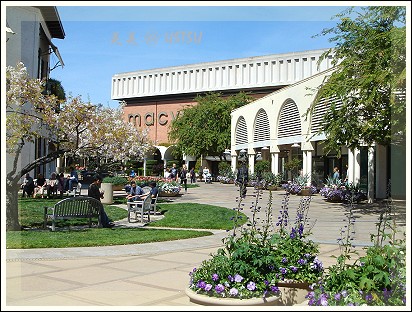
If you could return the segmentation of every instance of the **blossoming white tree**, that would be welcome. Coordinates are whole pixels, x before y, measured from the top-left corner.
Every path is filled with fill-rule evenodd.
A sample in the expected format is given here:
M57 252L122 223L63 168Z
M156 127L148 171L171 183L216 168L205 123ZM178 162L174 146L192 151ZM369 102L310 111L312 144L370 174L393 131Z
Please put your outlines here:
M30 78L24 65L20 63L15 67L7 67L6 126L7 167L6 190L6 224L7 230L20 230L20 225L18 219L18 183L21 177L39 165L48 163L65 154L83 157L99 156L115 160L127 160L132 157L140 159L152 148L146 131L140 131L122 120L123 104L116 109L107 108L82 101L80 96L70 97L64 102L59 101L54 95L43 95L44 81ZM39 137L47 138L54 147L45 155L19 167L20 159L22 155L23 147Z

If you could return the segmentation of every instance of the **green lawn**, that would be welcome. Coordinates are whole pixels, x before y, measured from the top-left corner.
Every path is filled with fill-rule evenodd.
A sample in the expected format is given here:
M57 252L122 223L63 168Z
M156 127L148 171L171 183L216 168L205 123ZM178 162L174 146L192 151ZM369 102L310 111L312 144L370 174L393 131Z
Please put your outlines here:
M6 236L6 248L49 248L72 247L101 246L148 243L175 240L212 235L209 231L195 230L188 229L231 229L233 225L232 217L235 215L235 211L222 207L192 203L184 203L174 204L160 201L157 206L159 211L165 215L163 219L151 222L150 226L156 227L183 228L183 229L126 228L115 227L111 229L105 228L87 227L88 219L82 219L60 220L56 222L56 231L52 232L48 229L43 229L43 216L44 206L52 206L59 199L39 199L25 198L19 200L19 211L20 223L23 227L23 231L7 231ZM104 205L109 218L116 221L127 217L127 210L111 205ZM124 203L124 198L114 198L114 204ZM242 220L246 223L246 216L242 213ZM97 224L97 218L92 223Z

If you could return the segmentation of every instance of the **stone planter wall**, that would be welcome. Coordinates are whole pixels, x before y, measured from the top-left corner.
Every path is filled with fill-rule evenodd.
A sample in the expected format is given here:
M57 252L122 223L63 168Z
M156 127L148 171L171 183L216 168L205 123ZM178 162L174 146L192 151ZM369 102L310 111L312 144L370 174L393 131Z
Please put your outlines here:
M281 297L279 305L288 306L296 305L301 304L306 300L305 296L307 295L310 290L309 285L311 284L307 283L284 282L279 282L277 285L281 292Z
M208 306L275 306L279 305L280 300L280 296L273 296L266 298L237 299L235 298L224 298L210 297L205 295L199 294L187 287L185 291L188 296L191 302L201 305Z

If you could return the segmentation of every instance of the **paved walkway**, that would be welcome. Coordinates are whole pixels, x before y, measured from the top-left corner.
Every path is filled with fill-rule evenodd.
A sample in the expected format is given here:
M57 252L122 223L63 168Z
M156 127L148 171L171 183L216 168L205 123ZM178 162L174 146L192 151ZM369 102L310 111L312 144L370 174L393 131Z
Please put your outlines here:
M152 310L160 310L164 307L178 307L182 309L195 310L203 307L189 301L184 291L189 281L189 273L194 267L198 266L222 245L222 239L228 235L225 231L213 231L214 235L198 238L157 243L100 247L8 250L6 256L6 300L2 300L2 305L9 309L30 310L34 307L55 310L63 307L80 306L97 307L116 310L128 308L136 310L136 306L144 306ZM339 247L336 243L341 228L347 224L345 215L348 210L344 205L337 203L326 203L320 195L314 195L312 200L309 212L310 221L313 226L311 239L320 243L320 258L326 266L336 262L330 255L339 255ZM175 202L196 202L232 208L237 207L236 197L239 193L236 186L216 183L208 184L200 183L200 187L189 189L187 193L170 199ZM361 248L370 244L370 233L375 233L375 225L379 217L379 204L362 204L356 209L355 235L353 243ZM405 201L395 201L396 212L400 227L405 229L406 211ZM248 194L244 202L244 211L249 217L252 213L249 208L256 200L252 189L248 187ZM273 215L277 215L283 192L277 191L273 193ZM289 204L289 215L294 217L300 197L292 194ZM258 206L265 207L270 193L264 190ZM116 221L116 227L132 225L126 220ZM139 222L133 226L143 226Z

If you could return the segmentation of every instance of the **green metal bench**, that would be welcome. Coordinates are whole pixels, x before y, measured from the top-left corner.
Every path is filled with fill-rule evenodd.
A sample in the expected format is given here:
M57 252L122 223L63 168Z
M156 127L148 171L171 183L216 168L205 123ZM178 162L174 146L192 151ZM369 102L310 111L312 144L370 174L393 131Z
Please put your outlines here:
M64 199L58 202L52 207L44 207L44 228L46 228L48 220L52 220L52 231L55 231L55 224L56 220L72 219L77 218L89 218L89 226L90 228L92 223L91 221L93 217L98 217L98 227L102 227L101 218L100 212L103 207L102 203L94 198L85 196L77 196Z

